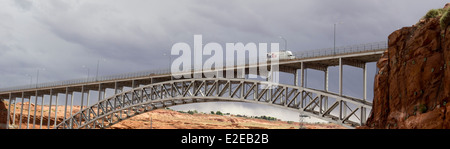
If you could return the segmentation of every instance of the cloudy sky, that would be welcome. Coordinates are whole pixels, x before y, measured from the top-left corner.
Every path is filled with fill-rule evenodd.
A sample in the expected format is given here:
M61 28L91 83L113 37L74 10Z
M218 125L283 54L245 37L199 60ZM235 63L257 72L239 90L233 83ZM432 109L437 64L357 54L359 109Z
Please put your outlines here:
M385 41L390 33L402 27L414 24L430 9L443 7L446 2L442 0L363 0L234 0L163 0L37 0L1 0L0 8L0 88L30 84L30 77L26 75L33 75L33 82L36 82L36 72L40 68L39 82L49 82L87 77L87 71L83 65L90 69L90 76L95 74L97 63L100 59L99 75L107 75L164 68L168 68L169 58L163 53L169 53L173 44L179 42L193 43L193 36L197 34L203 35L203 42L231 43L242 42L268 43L279 42L282 48L284 43L278 36L283 36L288 42L288 49L294 52L333 47L333 23L344 22L337 25L337 46L342 46L381 41ZM176 107L183 110L194 109L207 112L213 110L234 113L246 113L250 115L271 115L287 120L297 120L297 113L264 106L237 103L223 104L200 104ZM362 78L362 71L354 68L345 67L345 76L344 93L357 97L362 97L361 82L353 78ZM308 86L315 88L322 87L322 73L309 70ZM337 91L337 68L330 68L330 91ZM374 64L369 64L369 90L372 89L375 70ZM371 90L368 96L371 101L372 95Z

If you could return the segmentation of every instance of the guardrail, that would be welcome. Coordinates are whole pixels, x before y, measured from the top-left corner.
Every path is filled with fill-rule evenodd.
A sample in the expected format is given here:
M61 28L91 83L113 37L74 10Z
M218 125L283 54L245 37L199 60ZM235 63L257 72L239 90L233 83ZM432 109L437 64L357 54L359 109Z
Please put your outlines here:
M146 71L127 73L123 74L109 75L105 76L93 77L78 79L59 81L44 83L29 85L18 86L14 87L4 88L0 89L0 92L13 91L31 89L40 88L51 87L68 85L77 84L89 83L105 81L123 79L132 78L143 77L153 75L158 75L169 74L170 71L166 69L162 69L158 70Z
M378 42L363 44L355 45L338 47L334 48L319 49L307 51L297 52L293 53L296 57L298 59L313 58L318 57L329 56L345 54L351 53L364 52L378 50L383 49L387 49L388 47L387 42L385 41L380 41L382 42Z
M170 74L170 69L160 69L158 70L144 71L121 74L102 76L68 80L51 82L47 83L43 83L31 85L27 85L12 87L4 88L0 89L0 93L3 92L23 90L30 89L52 87L79 84L92 83L96 82L116 80L123 79L132 78L145 77L153 75L159 75ZM337 55L345 54L350 53L362 52L378 50L387 48L387 42L383 41L384 42L379 42L357 45L347 46L341 47L337 47L335 51L334 48L320 49L293 53L296 57L296 59L301 59L319 57ZM186 72L196 71L192 69Z

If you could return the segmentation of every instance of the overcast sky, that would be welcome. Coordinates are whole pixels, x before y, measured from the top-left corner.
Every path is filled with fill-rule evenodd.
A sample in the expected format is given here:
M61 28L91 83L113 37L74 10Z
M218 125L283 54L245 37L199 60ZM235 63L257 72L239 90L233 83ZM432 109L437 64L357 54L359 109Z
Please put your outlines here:
M81 66L86 65L90 70L91 76L95 74L97 62L101 58L99 74L104 75L123 73L164 68L168 68L169 58L162 53L169 53L173 44L179 42L193 43L193 35L198 34L203 35L203 42L231 43L242 42L268 43L279 42L282 48L284 43L278 36L283 36L288 42L288 49L294 52L333 47L333 23L344 22L337 25L337 46L341 46L382 41L386 41L389 34L402 27L414 25L428 10L443 7L446 1L440 0L315 0L199 0L63 0L1 0L0 7L0 88L30 84L30 78L26 74L32 75L35 83L37 68L46 68L40 71L39 82L49 82L87 77L87 70ZM201 104L178 107L182 109L195 109L205 112L219 108L225 112L237 113L241 112L263 116L265 110L270 115L285 119L297 120L296 113L287 113L279 109L262 106L231 103L233 104ZM354 68L346 67L346 82L344 92L357 97L362 97L361 87L354 87L362 85L361 81L354 81L354 78L362 78L362 71ZM319 72L309 71L314 75L310 75L308 85L319 88L323 85ZM337 90L337 75L337 69L330 67L330 90ZM369 64L369 90L373 89L374 64ZM369 97L373 96L370 90Z

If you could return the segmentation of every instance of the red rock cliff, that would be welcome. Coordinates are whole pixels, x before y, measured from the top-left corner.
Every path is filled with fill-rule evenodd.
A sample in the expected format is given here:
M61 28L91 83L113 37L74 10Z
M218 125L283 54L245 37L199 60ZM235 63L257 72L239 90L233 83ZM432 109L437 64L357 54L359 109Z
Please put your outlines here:
M5 102L4 102L0 100L0 129L5 129L6 127L8 113L7 112L7 108Z
M372 112L367 122L367 127L371 128L386 129L450 129L450 104L448 104L450 95L450 27L441 28L440 23L440 16L435 18L423 19L417 24L411 27L405 27L393 32L389 37L388 49L377 63L379 71L375 78L374 99Z

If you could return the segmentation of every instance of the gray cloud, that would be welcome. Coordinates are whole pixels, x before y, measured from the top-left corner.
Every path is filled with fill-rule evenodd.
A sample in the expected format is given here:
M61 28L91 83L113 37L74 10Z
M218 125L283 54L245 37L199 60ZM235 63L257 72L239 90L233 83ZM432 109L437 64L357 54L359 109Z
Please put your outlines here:
M16 5L25 10L29 10L32 6L32 2L27 0L16 0L14 1Z

